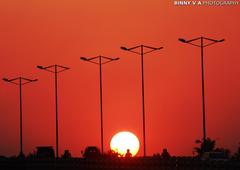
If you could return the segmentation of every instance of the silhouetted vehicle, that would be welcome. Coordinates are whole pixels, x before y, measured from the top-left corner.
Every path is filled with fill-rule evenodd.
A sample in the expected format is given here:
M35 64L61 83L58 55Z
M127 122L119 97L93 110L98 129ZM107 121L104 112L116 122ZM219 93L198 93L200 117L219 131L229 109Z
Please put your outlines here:
M36 157L38 159L53 159L55 158L54 151L53 147L51 146L38 146L40 147L35 147L37 148Z
M1 155L0 158L0 160L4 160L8 158L6 157Z
M88 146L85 150L83 154L83 157L86 158L99 158L101 155L100 150L95 146Z
M224 161L228 160L227 154L224 152L207 152L203 153L203 155L201 156L201 160L208 160L212 161L210 160L215 161Z

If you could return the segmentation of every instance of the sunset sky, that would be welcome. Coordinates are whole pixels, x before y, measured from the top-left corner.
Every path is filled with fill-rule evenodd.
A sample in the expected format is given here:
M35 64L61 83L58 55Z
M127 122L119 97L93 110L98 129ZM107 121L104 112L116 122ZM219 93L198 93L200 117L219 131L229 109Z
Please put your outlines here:
M203 36L215 39L225 38L225 42L205 48L205 73L207 136L216 140L218 147L228 148L235 153L240 141L239 127L240 117L240 64L239 31L240 5L234 6L174 6L173 0L23 0L0 0L0 78L12 78L20 76L40 80L23 87L23 135L24 152L27 154L35 149L35 146L50 145L55 147L55 120L54 75L36 68L36 64L45 66L57 64L72 68L59 74L59 139L60 155L66 148L75 156L79 156L86 146L93 145L100 147L99 77L99 66L79 60L81 56L92 57L99 55L110 57L119 57L119 60L103 66L104 151L110 150L109 144L113 135L120 131L127 130L136 134L140 141L140 149L139 156L143 155L142 144L141 74L140 56L120 50L120 46L130 47L143 44L155 47L164 47L164 49L146 55L144 59L145 69L146 135L147 155L151 156L155 153L161 152L163 148L168 148L171 155L192 155L195 139L202 139L202 116L200 48L181 43L177 39L181 37L188 39ZM12 156L19 153L19 90L17 86L1 81L0 86L0 155Z

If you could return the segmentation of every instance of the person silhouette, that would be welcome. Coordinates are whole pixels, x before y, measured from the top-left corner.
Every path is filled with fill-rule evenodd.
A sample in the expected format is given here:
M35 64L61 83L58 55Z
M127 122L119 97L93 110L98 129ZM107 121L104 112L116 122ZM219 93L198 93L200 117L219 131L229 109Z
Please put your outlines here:
M125 155L126 158L128 158L132 157L132 154L130 153L130 149L127 149L127 151Z
M71 152L70 154L69 150L65 150L63 156L62 154L62 158L66 159L71 158Z
M164 148L161 155L162 158L167 159L171 157L166 148Z

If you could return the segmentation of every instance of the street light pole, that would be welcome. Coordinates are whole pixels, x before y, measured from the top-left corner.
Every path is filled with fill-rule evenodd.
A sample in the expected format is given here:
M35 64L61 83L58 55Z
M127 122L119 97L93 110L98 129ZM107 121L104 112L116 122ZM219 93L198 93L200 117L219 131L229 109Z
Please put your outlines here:
M202 36L201 39L201 71L202 75L201 73L202 77L202 104L203 120L203 140L205 143L206 137L206 114L205 110L206 112L205 107L205 92L204 83L205 85L204 80L204 55L203 57L204 53L203 38Z
M143 143L144 157L146 157L146 140L145 123L145 103L144 86L144 54L145 54L158 50L160 50L164 47L160 47L158 48L142 45L138 45L140 46L136 46L131 48L123 47L119 47L123 50L135 53L141 56L141 70L142 86L142 114L143 118L142 122L143 130ZM140 52L135 51L135 49L137 49L140 48ZM148 49L145 53L144 49Z
M198 47L200 47L201 51L201 69L202 87L202 104L203 128L203 142L207 141L206 140L207 135L206 134L206 118L205 101L205 88L204 83L205 85L204 74L204 48L211 45L217 43L225 41L223 40L225 39L217 40L209 38L207 38L202 36L200 37L189 40L186 40L182 38L179 38L178 40L183 43L185 43ZM200 41L200 45L198 44L196 44L193 42L201 40ZM204 44L204 40L208 41L209 43Z
M143 123L142 121L143 125L143 136L144 152L144 158L146 155L146 139L145 124L145 95L144 91L145 93L144 82L144 52L143 45L141 45L141 66L142 82L142 107L143 121L142 119Z
M80 58L81 60L89 62L95 64L99 65L99 70L100 82L99 80L100 88L100 116L101 132L101 152L102 156L104 152L103 141L103 136L104 132L103 127L103 99L102 94L103 94L102 90L103 92L102 83L102 65L105 64L106 64L113 61L119 60L119 58L111 58L99 55L99 56L91 58L82 57ZM94 60L98 59L98 62Z
M53 65L45 67L41 66L38 66L36 67L42 70L45 70L49 72L54 73L55 87L55 103L56 119L56 158L59 158L59 140L58 123L58 75L57 77L58 73L59 73L69 69L69 68L64 66L58 65L54 64L56 65Z
M19 82L19 91L20 89L19 93L20 99L19 98L20 102L20 155L19 153L20 157L23 155L24 155L23 150L22 134L22 79L20 76L19 80L20 84Z
M102 105L103 107L102 98L102 92L103 94L102 90L103 92L102 85L102 63L101 65L102 61L102 57L99 57L99 64L100 62L99 66L100 82L100 112L101 116L100 114L101 119L100 117L101 121L101 150L102 156L104 151L103 148L103 132L104 134L103 127L103 109Z
M23 113L22 108L22 85L36 81L38 80L36 79L29 79L21 77L18 77L16 78L11 79L3 78L4 82L5 81L19 86L19 93L20 109L20 148L19 157L22 158L24 157L23 146L23 125L22 121L23 121L22 117Z
M59 135L58 130L58 87L57 83L58 85L57 72L57 67L55 64L54 68L55 86L55 102L56 118L56 149L57 147L56 152L56 156L58 159L59 155L59 140L58 140L59 138L58 133Z

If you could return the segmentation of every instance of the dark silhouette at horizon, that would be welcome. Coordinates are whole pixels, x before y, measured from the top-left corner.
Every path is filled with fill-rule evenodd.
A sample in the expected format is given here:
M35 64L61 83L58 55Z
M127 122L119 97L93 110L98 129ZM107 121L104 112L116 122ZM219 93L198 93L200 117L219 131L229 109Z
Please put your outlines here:
M130 149L127 149L127 151L125 155L125 158L131 158L132 156L132 152L131 154Z

